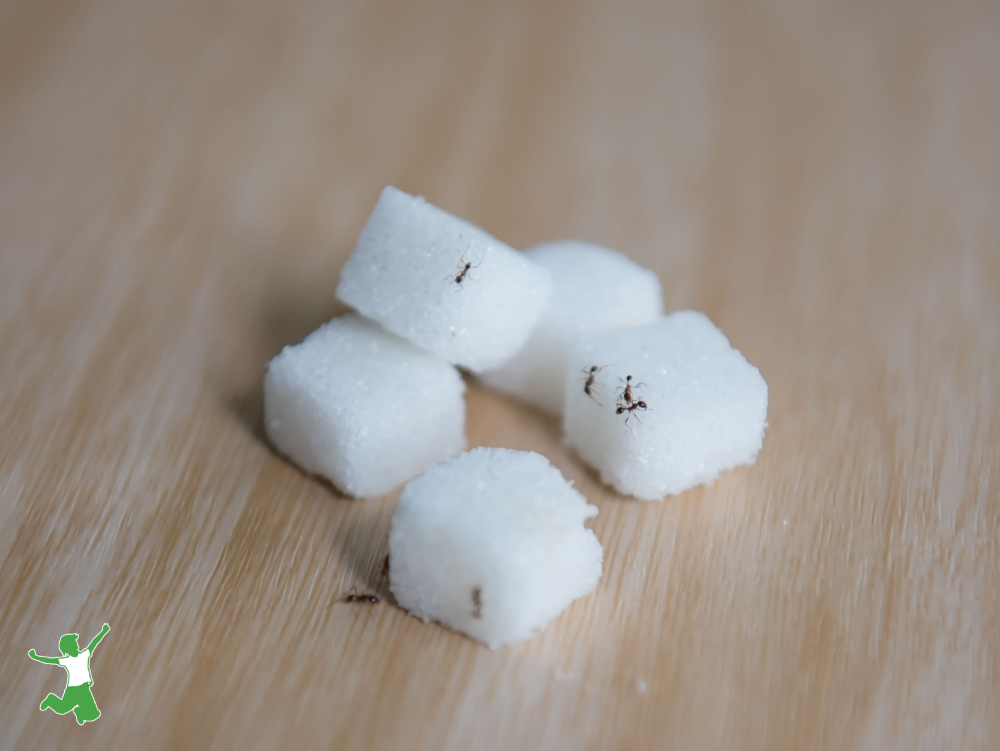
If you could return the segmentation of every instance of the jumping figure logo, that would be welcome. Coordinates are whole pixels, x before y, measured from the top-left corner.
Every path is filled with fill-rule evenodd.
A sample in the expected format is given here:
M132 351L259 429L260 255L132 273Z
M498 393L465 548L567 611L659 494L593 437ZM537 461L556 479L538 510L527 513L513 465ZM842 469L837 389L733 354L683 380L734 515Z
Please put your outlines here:
M78 648L78 634L64 634L59 641L59 647L62 652L62 657L47 657L37 655L34 649L29 650L28 656L35 661L46 664L61 665L67 672L67 685L61 698L53 693L48 694L39 706L40 710L52 709L56 714L63 715L73 711L79 725L96 720L102 715L91 692L93 681L90 670L90 657L98 644L111 629L106 622L100 631L83 651Z

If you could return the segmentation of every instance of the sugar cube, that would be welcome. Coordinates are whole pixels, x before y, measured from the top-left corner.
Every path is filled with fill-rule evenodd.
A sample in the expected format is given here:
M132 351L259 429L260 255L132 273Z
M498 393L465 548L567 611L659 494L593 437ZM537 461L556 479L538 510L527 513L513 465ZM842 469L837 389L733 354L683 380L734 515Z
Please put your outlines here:
M566 363L570 347L580 335L651 322L663 314L661 285L656 275L616 251L579 241L563 241L538 245L524 252L530 259L550 272L553 279L553 294L543 315L524 347L507 362L480 375L486 384L554 414L562 414L566 381ZM569 387L583 391L589 375L578 371L576 380Z
M723 471L756 461L766 427L768 388L762 376L703 313L683 310L648 324L583 337L572 349L567 368L564 430L566 441L576 449L581 457L598 470L603 481L621 492L645 500L656 500L714 480ZM597 366L593 399L575 384L580 369Z
M477 448L439 465L407 484L400 496L389 534L390 588L400 606L426 621L435 620L491 647L528 639L574 600L592 591L601 575L603 551L595 535L582 524L598 511L540 454L500 448Z
M474 225L452 215L413 195L386 186L360 235L353 252L342 270L336 297L388 329L449 362L477 372L500 364L522 347L540 317L550 295L552 283L549 272Z
M331 320L297 345L287 347L269 363L264 383L265 426L268 436L276 448L305 470L326 477L341 491L352 496L377 496L464 449L465 385L457 369L355 314Z

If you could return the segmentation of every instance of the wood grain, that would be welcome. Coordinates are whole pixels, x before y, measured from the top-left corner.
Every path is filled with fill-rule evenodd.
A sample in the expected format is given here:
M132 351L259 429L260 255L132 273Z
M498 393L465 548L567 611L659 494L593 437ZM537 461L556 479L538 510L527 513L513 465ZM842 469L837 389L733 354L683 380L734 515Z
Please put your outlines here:
M996 3L731 3L549 2L299 3L90 0L0 4L0 746L7 748L652 749L984 749L1000 747L1000 10ZM281 461L262 439L260 385L266 359L336 313L336 276L381 186L391 183L426 197L517 245L571 236L619 248L661 275L668 307L705 310L770 383L770 426L758 464L659 504L641 504L613 495L561 445L558 423L471 385L468 443L542 451L601 509L592 526L606 550L601 585L531 642L493 652L386 604L363 608L334 602L350 585L386 591L378 573L395 495L354 503ZM106 620L113 628L92 659L100 721L84 726L36 709L42 697L63 687L62 672L27 660L29 647L49 655L65 631L89 639Z

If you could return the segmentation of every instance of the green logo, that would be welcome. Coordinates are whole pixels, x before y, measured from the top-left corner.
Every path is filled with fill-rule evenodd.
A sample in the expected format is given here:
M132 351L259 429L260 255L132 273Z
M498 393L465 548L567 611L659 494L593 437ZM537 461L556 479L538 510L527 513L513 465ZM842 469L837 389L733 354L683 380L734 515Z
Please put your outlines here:
M60 657L51 657L39 656L32 648L28 654L30 658L41 663L62 666L67 672L67 685L61 698L53 693L48 694L39 706L40 710L52 709L56 714L63 715L73 711L79 725L98 719L101 715L90 688L93 682L90 670L90 657L98 644L111 629L106 622L100 631L84 650L80 650L78 644L78 634L64 634L59 641Z

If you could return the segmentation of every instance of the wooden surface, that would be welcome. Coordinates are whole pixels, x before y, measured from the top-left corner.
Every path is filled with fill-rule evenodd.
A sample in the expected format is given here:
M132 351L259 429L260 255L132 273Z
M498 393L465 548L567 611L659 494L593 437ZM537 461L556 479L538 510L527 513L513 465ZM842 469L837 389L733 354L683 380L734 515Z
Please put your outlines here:
M40 1L0 4L0 747L15 749L377 748L382 749L983 749L1000 747L1000 13L997 3L801 3L437 2L241 3ZM560 444L559 425L472 385L469 398L468 444L540 450L601 510L592 526L606 551L600 586L531 642L493 652L394 608L336 604L351 585L385 592L378 574L395 496L352 502L280 460L261 437L261 380L266 360L340 310L332 298L339 270L380 189L387 182L420 194L517 245L571 236L619 248L661 275L668 307L707 311L770 383L770 426L758 464L662 503L642 504L613 495ZM113 628L93 657L94 693L104 716L84 728L36 707L65 684L62 670L29 661L28 648L54 655L59 635L78 631L84 644L106 620Z

